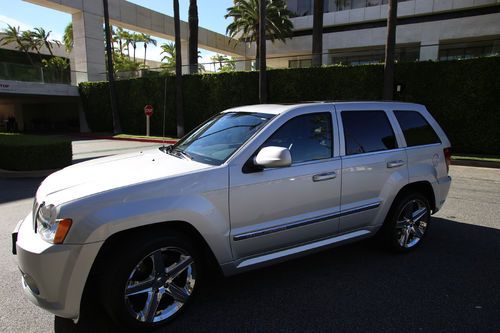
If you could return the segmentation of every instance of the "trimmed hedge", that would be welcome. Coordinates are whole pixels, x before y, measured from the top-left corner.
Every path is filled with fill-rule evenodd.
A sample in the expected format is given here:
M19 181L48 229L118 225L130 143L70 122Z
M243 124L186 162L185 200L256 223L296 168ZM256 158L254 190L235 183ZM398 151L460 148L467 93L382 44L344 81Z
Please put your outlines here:
M1 153L0 164L0 169L15 171L24 171L43 170L58 169L72 164L72 150L71 141L60 138L41 136L16 134L0 133L0 149Z
M403 85L403 91L396 94L395 99L424 104L447 132L456 152L500 154L500 75L500 57L491 57L471 60L437 62L400 63L396 67L396 82ZM383 65L366 65L362 66L334 66L318 68L286 69L277 69L268 71L269 98L271 103L280 103L319 100L378 100L382 99ZM190 130L215 113L231 107L258 103L258 72L233 72L228 73L183 76L184 94L184 114L186 130ZM134 134L144 133L145 123L143 106L151 103L156 109L151 122L151 135L161 135L165 82L167 87L166 114L166 134L175 135L175 77L167 76L126 80L117 82L118 101L119 111L124 132ZM104 82L80 84L80 92L89 125L95 132L112 130L108 85Z

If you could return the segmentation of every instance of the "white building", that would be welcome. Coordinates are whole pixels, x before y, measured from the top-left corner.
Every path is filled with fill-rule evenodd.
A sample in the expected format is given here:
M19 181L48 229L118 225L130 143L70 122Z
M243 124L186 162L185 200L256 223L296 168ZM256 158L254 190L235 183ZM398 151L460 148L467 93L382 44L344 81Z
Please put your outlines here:
M396 36L397 50L397 58L402 61L429 60L435 61L500 54L500 1L494 0L398 0L398 23ZM323 23L323 64L339 63L356 64L382 62L384 55L384 48L386 36L387 0L325 0ZM294 36L284 44L279 42L274 44L268 43L268 56L276 58L268 62L270 67L308 67L311 63L313 15L312 17L314 0L288 0L288 8L298 16L291 19L294 25Z

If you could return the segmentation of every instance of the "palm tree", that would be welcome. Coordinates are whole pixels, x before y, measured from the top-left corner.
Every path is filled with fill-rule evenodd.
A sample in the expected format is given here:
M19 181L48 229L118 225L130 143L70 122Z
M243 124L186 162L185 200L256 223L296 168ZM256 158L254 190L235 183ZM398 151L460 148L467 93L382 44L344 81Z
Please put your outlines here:
M384 78L383 95L384 100L393 100L394 69L395 48L397 17L397 0L389 0L388 3L387 31L387 38L385 50Z
M227 55L216 54L210 58L214 63L218 63L219 67L218 71L221 72L227 72L234 71L236 66L234 58L226 56Z
M116 31L114 36L115 41L113 42L117 41L119 45L119 51L121 56L123 56L123 51L124 47L123 42L126 37L127 32L122 28L120 27L118 27Z
M38 55L40 63L42 63L43 59L43 58L40 52L40 48L43 47L43 42L39 39L38 39L33 31L28 30L21 32L21 40L25 48L32 51L35 51Z
M188 51L189 55L189 72L192 74L198 72L198 26L199 22L198 15L197 0L190 0L188 21L189 23L189 47Z
M146 65L146 60L147 48L149 44L151 44L155 46L157 46L157 42L156 40L151 38L151 36L146 34L142 34L142 40L144 47L144 65Z
M22 33L19 26L17 28L8 24L6 29L1 30L4 35L0 40L2 46L9 44L16 44L15 48L25 53L28 58L29 62L34 65L33 61L29 53L29 50L22 38Z
M176 64L175 93L176 107L177 129L177 135L180 139L184 134L184 119L183 110L182 73L181 40L180 22L179 7L179 0L173 0L174 14L175 47Z
M37 26L32 33L34 38L39 41L40 45L42 45L46 47L52 57L53 56L52 47L53 49L53 44L57 45L59 48L61 44L60 41L51 39L50 38L51 31L46 32L44 28L38 27Z
M260 54L259 35L259 0L234 0L234 6L227 9L227 13L224 18L232 17L235 20L227 26L226 32L230 37L237 38L237 42L256 42L256 59L258 59ZM291 38L293 29L293 25L290 19L291 13L287 8L285 0L275 0L271 1L266 1L266 22L265 26L266 38L270 40L274 43L277 39L285 43L287 38Z
M219 63L219 68L222 68L223 64L224 63L230 59L227 56L220 54L217 53L217 54L209 58L213 61L217 63Z
M168 42L166 43L161 45L161 50L162 48L161 54L164 55L161 60L166 62L166 67L170 69L174 68L176 64L176 59L175 44L172 42Z
M133 60L135 63L136 59L136 53L137 43L141 42L143 41L142 36L142 34L134 33L132 33L131 36L131 41L133 49Z
M65 28L63 38L63 43L65 47L65 50L69 53L72 51L74 43L73 30L73 26L71 21Z
M324 0L314 0L313 24L312 47L312 65L319 68L322 64L322 44L323 34L322 32L323 28L323 24Z

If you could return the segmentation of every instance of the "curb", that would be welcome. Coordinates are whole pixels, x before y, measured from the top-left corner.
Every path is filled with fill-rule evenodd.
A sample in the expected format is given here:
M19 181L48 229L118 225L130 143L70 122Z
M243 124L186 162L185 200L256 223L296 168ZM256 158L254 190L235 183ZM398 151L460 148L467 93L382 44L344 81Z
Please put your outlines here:
M456 166L466 166L473 167L494 168L500 168L500 162L487 161L469 160L461 160L463 159L456 160L452 159L451 164L451 165Z
M159 143L174 144L179 140L166 140L156 139L134 138L119 138L111 136L103 136L88 134L79 134L77 135L73 135L75 136L83 138L100 139L107 140L128 141L144 142L151 143Z

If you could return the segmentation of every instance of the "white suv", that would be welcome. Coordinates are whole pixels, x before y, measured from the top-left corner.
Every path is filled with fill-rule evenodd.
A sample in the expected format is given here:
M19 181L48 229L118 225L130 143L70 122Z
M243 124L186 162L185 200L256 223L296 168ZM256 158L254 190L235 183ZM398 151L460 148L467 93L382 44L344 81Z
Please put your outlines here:
M78 320L82 301L90 289L96 300L118 324L141 329L161 325L175 317L196 292L209 266L214 263L226 276L377 234L391 247L405 253L420 244L426 233L431 214L437 212L445 201L451 182L448 172L450 160L450 141L423 105L391 102L337 102L292 105L261 105L240 107L224 111L210 119L172 146L141 152L98 159L71 166L49 176L38 189L33 210L15 229L13 239L26 293L34 303L60 316Z

